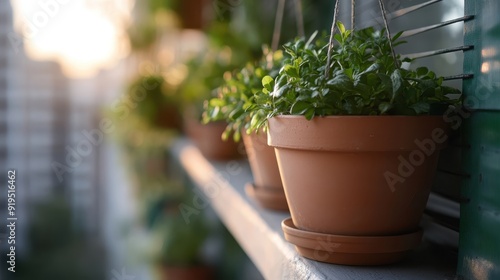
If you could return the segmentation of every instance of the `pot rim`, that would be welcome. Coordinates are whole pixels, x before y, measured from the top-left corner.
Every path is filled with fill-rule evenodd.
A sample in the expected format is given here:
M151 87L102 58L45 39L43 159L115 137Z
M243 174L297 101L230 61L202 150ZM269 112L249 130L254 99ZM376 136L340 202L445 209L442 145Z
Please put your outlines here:
M418 116L335 116L315 117L309 121L302 115L280 115L269 119L268 144L276 148L281 148L320 151L369 152L394 151L411 151L421 148L423 142L437 150L444 148L450 132L449 126L441 116L428 115Z

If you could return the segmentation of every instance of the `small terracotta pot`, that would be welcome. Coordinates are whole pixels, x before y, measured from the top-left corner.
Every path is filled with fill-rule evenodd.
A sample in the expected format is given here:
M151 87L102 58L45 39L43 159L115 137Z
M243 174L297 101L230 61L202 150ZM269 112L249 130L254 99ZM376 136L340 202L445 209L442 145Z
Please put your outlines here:
M210 267L202 266L163 266L161 273L161 279L164 280L209 280L214 279L213 275L213 271Z
M179 10L182 22L182 27L185 29L198 29L200 30L206 27L207 21L206 14L207 4L211 4L206 0L192 0L190 1L180 1L180 6Z
M275 147L281 175L293 222L298 229L317 233L351 236L392 236L406 234L418 231L419 222L427 201L437 164L439 152L445 145L448 129L441 116L344 116L316 117L309 121L302 116L278 116L269 120L268 144Z
M268 146L267 141L267 134L261 130L259 133L253 133L249 135L243 132L243 139L249 160L250 165L254 180L254 184L247 185L246 189L247 195L254 198L259 204L265 208L283 211L288 211L288 207L282 184L277 162L275 152L273 147Z
M163 106L161 110L159 110L154 121L154 123L157 127L167 129L174 129L180 131L182 130L182 120L181 115L177 107L173 105L169 104L164 106Z
M229 160L238 158L245 154L243 143L236 143L231 138L226 141L221 140L221 136L227 125L225 122L215 122L204 125L193 119L185 119L185 131L188 136L199 149L202 154L208 159L213 160Z

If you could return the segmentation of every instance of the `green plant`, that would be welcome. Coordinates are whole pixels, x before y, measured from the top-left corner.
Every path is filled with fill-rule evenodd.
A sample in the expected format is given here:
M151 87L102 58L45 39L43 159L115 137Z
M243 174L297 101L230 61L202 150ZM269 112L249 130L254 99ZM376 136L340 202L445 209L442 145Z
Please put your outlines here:
M416 115L429 114L433 105L455 103L447 95L460 92L456 89L442 85L443 78L423 67L413 70L400 67L405 62L411 62L409 58L402 59L399 55L395 58L391 56L391 44L384 32L369 28L354 31L346 30L341 22L337 23L339 33L333 37L337 43L333 48L329 74L325 75L327 60L328 45L324 37L317 40L315 33L307 42L303 39L288 43L283 47L289 56L277 77L266 76L262 80L263 92L268 98L261 98L259 106L270 117L277 115L304 115L308 120L315 116L338 115ZM402 33L398 33L392 40L392 45L395 46L405 42L397 40Z
M223 139L227 139L232 132L233 134L233 139L238 142L241 137L241 131L244 130L248 133L257 129L256 125L267 116L258 108L256 99L262 96L262 78L269 75L273 77L277 76L279 70L283 59L283 54L281 51L273 52L265 47L263 59L257 63L249 63L242 69L239 72L226 75L225 80L223 85L217 89L218 96L211 99L205 102L203 117L203 122L206 123L216 121L226 121L228 125L223 135Z
M160 208L161 213L156 213L157 217L153 220L153 226L160 238L161 242L161 249L158 259L162 264L178 266L182 266L195 265L201 262L200 257L201 249L209 234L209 228L204 216L201 212L195 215L190 215L185 219L180 210L183 201L192 201L192 197L188 196L183 198L172 196L165 197L153 205L157 212Z
M106 246L94 238L91 234L87 234L81 223L77 222L70 202L61 195L50 196L47 200L30 205L30 218L29 223L23 233L26 239L22 239L25 245L26 253L16 256L16 272L14 276L0 279L72 279L76 280L93 279L105 279L109 268L105 266L107 252Z
M149 0L148 2L148 6L152 14L153 13L163 10L169 10L178 9L179 3L181 1L175 0Z
M224 22L219 22L212 25L208 33L209 45L207 50L190 60L187 64L188 72L187 76L178 89L179 95L182 96L183 107L195 110L196 118L201 118L201 114L203 110L203 102L215 96L214 90L224 83L224 74L243 67L247 61L250 61L252 56L249 47L240 36L232 31L228 23Z
M154 45L157 39L157 33L158 31L154 21L150 19L151 20L146 20L133 25L127 29L127 33L129 42L132 50L135 51L146 50Z
M160 126L160 122L176 121L177 116L175 111L179 103L179 98L175 96L175 91L169 86L161 75L151 74L153 75L141 75L131 82L126 92L128 101L132 103L131 108L133 113L147 123L154 126ZM168 117L173 118L170 120L162 120L162 114L167 110L173 113Z

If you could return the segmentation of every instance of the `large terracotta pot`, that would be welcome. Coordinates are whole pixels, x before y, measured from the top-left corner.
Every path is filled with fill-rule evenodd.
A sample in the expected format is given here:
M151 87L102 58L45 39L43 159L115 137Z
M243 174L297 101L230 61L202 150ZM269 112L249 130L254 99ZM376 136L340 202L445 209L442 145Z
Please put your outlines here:
M267 143L267 133L261 131L258 133L253 133L249 135L243 132L243 139L248 156L251 169L254 179L254 183L247 185L246 190L247 194L255 199L259 204L265 208L284 211L288 211L288 207L281 180L274 148L269 146Z
M243 143L235 143L231 138L226 141L221 140L221 136L227 125L225 122L213 122L205 125L194 119L188 118L185 121L185 132L199 149L202 154L208 159L213 160L229 160L238 158L245 154Z
M344 116L316 117L309 121L301 116L278 116L269 120L269 145L275 147L282 179L294 226L299 230L321 234L349 236L399 236L411 233L417 235L419 222L427 201L437 164L439 152L444 146L447 136L447 127L440 116Z

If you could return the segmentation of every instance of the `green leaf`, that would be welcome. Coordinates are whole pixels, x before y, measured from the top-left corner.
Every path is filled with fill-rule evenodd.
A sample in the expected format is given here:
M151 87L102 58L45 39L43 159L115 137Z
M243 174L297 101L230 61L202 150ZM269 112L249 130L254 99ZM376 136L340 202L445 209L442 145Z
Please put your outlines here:
M232 113L229 113L228 118L230 120L235 120L237 119L245 113L245 111L241 108L237 108L234 110L230 112Z
M306 43L305 46L305 48L308 48L309 46L313 41L316 37L318 33L318 30L316 30L310 37Z
M403 31L398 32L396 35L395 34L392 38L392 41L395 42L396 42L396 41L403 33Z
M286 85L280 88L275 88L271 95L276 98L276 97L280 97L289 89L289 85Z
M311 120L315 115L315 111L314 108L308 108L304 115L307 120Z
M342 73L343 74L337 75L332 79L327 82L327 85L329 85L340 88L348 88L352 87L352 83L348 76Z
M403 83L404 82L399 69L397 69L391 74L392 88L392 94L393 92L392 99L393 99L400 93Z
M378 63L374 63L370 65L367 69L360 73L360 75L363 74L378 71L376 70L380 69L380 65Z
M283 69L284 69L285 73L292 77L297 78L299 78L299 72L297 68L292 65L288 64L286 65L285 65Z
M379 104L379 110L381 115L385 114L387 112L394 107L393 106L393 105L387 102L381 102L383 103Z
M366 77L368 86L374 87L375 86L379 83L380 80L376 74L372 73L368 73Z
M460 94L461 92L461 91L455 88L447 86L442 86L443 93L444 95L451 94Z
M334 37L334 39L338 42L342 44L343 42L343 38L341 34L335 34Z
M210 116L211 119L215 119L217 118L220 111L220 107L216 107L214 108L213 109L213 110Z
M425 102L421 102L414 104L409 107L411 108L415 111L417 115L420 114L428 113L430 109L430 104Z
M241 139L241 134L240 130L235 130L233 136L234 143L235 142L239 142Z
M275 86L273 87L281 87L285 85L286 83L287 85L287 78L284 74L283 76L281 76L277 78L277 82L275 82Z
M344 73L350 78L353 78L353 69L351 68L346 68L348 69L344 69Z
M435 80L429 79L421 79L423 80L418 80L419 84L421 87L426 89L435 88L437 87L437 82Z
M339 30L340 33L343 34L346 32L345 26L344 26L342 22L338 21L337 22L337 26Z
M221 136L221 138L223 141L227 141L228 138L229 140L229 135L230 133L226 131L224 131Z
M263 69L259 68L255 70L255 75L258 77L263 77L265 75L265 71Z
M225 104L224 100L222 100L217 98L213 98L209 100L209 106L213 107L217 107L224 106Z
M259 120L259 116L257 114L253 115L253 116L250 122L250 127L254 127L258 124Z
M416 69L416 72L418 76L423 76L427 74L428 72L428 68L424 67L420 67Z
M306 112L311 105L304 101L296 101L292 106L290 112L290 114L295 115L300 115Z
M272 92L274 87L274 79L270 76L265 76L262 80L262 84L265 89L269 91L267 92Z

